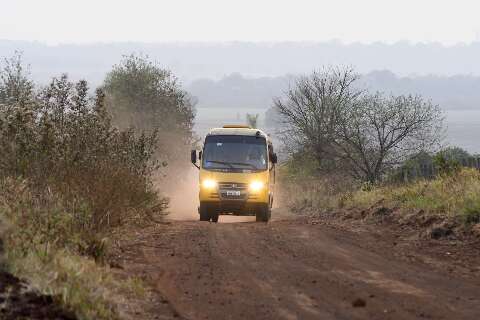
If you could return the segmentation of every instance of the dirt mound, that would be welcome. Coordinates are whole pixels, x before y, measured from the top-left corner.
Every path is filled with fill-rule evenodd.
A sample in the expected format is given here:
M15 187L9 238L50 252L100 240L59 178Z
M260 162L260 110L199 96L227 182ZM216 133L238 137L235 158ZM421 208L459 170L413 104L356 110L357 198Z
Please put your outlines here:
M349 220L354 221L354 220L376 225L380 224L385 225L389 225L395 228L400 229L409 234L416 234L419 238L441 240L439 239L456 240L465 240L480 236L480 225L467 226L458 219L450 217L428 213L423 210L413 210L409 212L398 208L392 208L386 207L380 204L378 204L366 209L350 208L334 212L333 214L327 215L318 212L319 216L327 218L338 218L342 221Z

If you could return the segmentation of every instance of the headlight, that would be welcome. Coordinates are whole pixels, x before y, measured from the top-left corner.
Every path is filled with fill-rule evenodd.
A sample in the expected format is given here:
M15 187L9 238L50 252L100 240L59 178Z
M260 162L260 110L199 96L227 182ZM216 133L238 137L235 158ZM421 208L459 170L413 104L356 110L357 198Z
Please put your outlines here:
M255 182L251 182L249 186L249 190L253 192L258 192L263 189L264 185L264 183L260 181L253 181Z
M205 189L212 189L216 187L217 186L217 182L215 180L207 179L205 180L203 180L202 185Z

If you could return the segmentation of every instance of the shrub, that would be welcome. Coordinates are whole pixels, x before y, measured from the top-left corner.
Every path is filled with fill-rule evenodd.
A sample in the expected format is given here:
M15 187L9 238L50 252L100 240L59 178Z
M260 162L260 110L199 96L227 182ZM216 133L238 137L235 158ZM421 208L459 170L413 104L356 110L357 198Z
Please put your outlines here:
M113 122L121 128L127 128L131 126L137 130L145 130L149 132L158 131L161 136L158 143L160 149L168 151L161 154L156 154L156 157L169 163L168 171L172 171L179 160L183 161L182 168L188 164L193 134L193 122L195 114L194 107L195 101L187 92L182 89L177 78L168 70L162 68L146 56L133 54L124 57L120 63L114 66L107 75L103 85L106 95L106 107L113 117Z
M446 153L444 152L438 152L433 158L433 163L437 170L438 174L443 175L452 175L458 173L461 167L460 162L456 159L448 157Z
M5 247L5 265L9 271L21 278L27 279L32 287L52 296L65 306L74 310L80 319L114 319L118 317L112 296L126 285L139 293L142 285L134 278L131 283L117 284L108 270L91 260L102 263L108 251L107 238L109 231L126 223L134 223L153 219L164 211L167 201L159 196L153 186L152 177L158 166L156 159L157 133L154 129L146 133L127 128L120 130L114 127L105 107L103 90L97 90L95 97L90 97L86 81L71 82L66 75L53 79L49 85L35 93L34 83L29 80L21 63L20 56L16 55L13 59L6 60L6 66L0 73L0 213L1 241Z
M125 295L142 296L141 284L137 278L128 279L124 282L118 282L109 271L108 267L104 267L81 255L92 257L97 261L103 261L106 254L106 239L94 230L85 228L84 219L90 215L87 208L80 205L64 205L65 200L49 190L42 192L31 190L27 181L18 179L5 179L0 182L0 224L6 259L2 259L5 268L22 279L28 279L30 286L45 294L51 295L60 304L74 311L79 319L119 319L116 306ZM78 211L71 209L76 207Z
M0 178L14 177L23 177L34 191L48 189L62 198L65 205L77 213L74 218L82 222L85 229L100 230L117 226L149 209L160 213L165 206L165 202L157 196L151 182L151 178L158 165L154 158L157 136L155 131L149 134L136 134L133 129L119 130L113 126L104 106L104 93L98 89L94 99L87 97L88 87L85 81L73 83L64 75L58 79L54 78L50 85L28 99L22 99L29 102L18 103L16 99L10 99L0 107ZM90 214L79 216L82 210ZM2 87L8 87L9 83L4 83ZM78 211L78 206L85 209Z
M476 200L471 199L467 201L464 210L463 209L462 219L465 224L468 225L479 223L480 223L480 199L474 199Z

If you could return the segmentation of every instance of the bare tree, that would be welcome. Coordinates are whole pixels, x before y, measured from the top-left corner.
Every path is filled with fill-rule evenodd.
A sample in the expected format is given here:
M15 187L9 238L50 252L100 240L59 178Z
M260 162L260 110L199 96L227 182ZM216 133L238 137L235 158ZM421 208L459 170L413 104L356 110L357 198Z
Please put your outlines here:
M300 78L286 94L286 98L275 100L275 105L282 117L285 127L286 140L291 150L312 153L319 164L319 167L327 170L338 169L346 171L354 177L365 181L376 182L390 168L400 163L413 154L423 150L430 150L439 143L442 137L442 127L443 119L441 110L435 105L419 96L402 96L385 98L381 93L372 95L358 89L354 83L359 78L350 68L329 68L319 72L314 72L311 76Z
M292 87L285 93L285 97L274 99L274 106L277 110L283 128L280 133L287 149L292 153L300 151L312 153L321 168L330 167L332 162L337 156L334 142L339 139L339 124L344 117L343 113L352 105L361 94L360 90L354 88L352 84L358 79L358 75L350 68L336 68L330 67L314 72L309 76L304 76L297 79Z
M338 155L347 165L352 175L360 179L375 182L389 169L401 163L414 154L424 150L431 150L440 144L442 137L442 130L443 118L441 110L435 105L419 96L394 96L386 98L381 94L363 96L346 110L345 117L339 124L339 139L334 141Z

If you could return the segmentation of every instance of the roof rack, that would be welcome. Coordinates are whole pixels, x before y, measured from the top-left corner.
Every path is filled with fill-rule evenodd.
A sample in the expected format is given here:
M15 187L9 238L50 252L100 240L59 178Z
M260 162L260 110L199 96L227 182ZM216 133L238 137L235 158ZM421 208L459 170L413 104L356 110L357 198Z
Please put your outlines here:
M224 125L223 128L246 128L251 129L251 127L247 125Z

